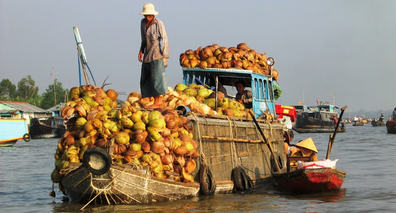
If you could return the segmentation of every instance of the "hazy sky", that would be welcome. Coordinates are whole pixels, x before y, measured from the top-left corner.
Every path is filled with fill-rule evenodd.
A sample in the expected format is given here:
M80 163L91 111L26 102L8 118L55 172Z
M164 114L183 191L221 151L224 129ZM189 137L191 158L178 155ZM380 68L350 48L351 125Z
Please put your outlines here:
M165 24L169 39L171 56L166 73L169 86L173 86L182 81L182 71L178 61L179 55L187 49L193 49L215 43L228 47L235 46L241 42L245 42L252 48L275 58L276 62L275 66L280 72L280 84L284 92L279 103L292 105L302 100L307 105L314 104L316 99L333 102L340 106L348 105L350 111L392 109L396 106L396 1L388 0L326 0L266 0L248 1L226 0L203 0L197 1L159 0L153 2L159 12L158 16ZM73 25L79 27L87 55L88 61L96 80L100 86L107 76L110 87L126 94L138 90L141 66L137 59L140 42L140 23L142 6L147 1L128 0L0 0L0 80L7 77L15 84L23 77L31 75L42 92L54 81L51 73L68 88L78 85L77 53L72 29Z

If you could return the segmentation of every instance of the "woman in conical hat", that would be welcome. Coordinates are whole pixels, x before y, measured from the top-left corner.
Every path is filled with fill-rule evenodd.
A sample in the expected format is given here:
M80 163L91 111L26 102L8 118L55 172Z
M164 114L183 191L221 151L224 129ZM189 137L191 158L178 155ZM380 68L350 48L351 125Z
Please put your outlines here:
M298 157L309 157L310 159L310 161L318 161L318 159L316 153L318 153L318 151L316 147L312 138L310 137L308 138L300 141L295 145L296 147L297 148L291 151L291 156Z

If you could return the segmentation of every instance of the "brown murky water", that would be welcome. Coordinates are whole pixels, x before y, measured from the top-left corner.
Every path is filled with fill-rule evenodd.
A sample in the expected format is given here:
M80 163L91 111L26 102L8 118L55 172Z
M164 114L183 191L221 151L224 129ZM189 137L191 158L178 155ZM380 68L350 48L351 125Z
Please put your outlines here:
M368 125L361 127L355 127L348 125L347 132L338 134L332 153L332 159L339 159L336 166L348 173L341 191L337 193L314 195L294 196L281 194L271 189L257 191L253 193L218 195L150 205L141 205L129 206L125 205L109 206L90 206L84 211L91 212L223 212L396 212L396 135L386 134L386 127L372 127ZM32 140L29 144L19 140L14 147L6 148L0 148L0 212L78 212L82 205L71 204L62 201L62 194L57 190L57 198L51 198L48 194L51 190L50 174L53 168L53 157L56 147L57 139L47 139L45 140ZM295 141L308 137L313 138L319 151L319 158L324 158L327 148L328 134L296 134Z

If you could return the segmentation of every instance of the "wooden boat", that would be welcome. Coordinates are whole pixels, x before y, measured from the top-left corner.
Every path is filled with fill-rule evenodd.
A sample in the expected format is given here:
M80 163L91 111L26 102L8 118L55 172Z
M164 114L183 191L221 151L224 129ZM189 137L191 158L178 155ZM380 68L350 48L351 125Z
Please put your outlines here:
M345 172L337 169L327 168L317 168L315 169L299 169L283 174L275 175L274 178L278 186L281 190L293 193L314 193L325 192L338 191L341 187L344 181L346 174Z
M35 118L31 119L30 130L30 134L33 139L52 138L60 138L65 133L66 129L64 124L64 120L62 117L56 116L50 116L52 117L40 118Z
M388 120L386 123L387 131L388 133L392 134L396 134L396 122L392 120Z
M0 147L6 146L10 146L14 145L17 141L17 140L24 139L25 141L29 141L30 137L26 121L25 119L0 118Z
M270 182L274 168L273 162L268 146L259 138L256 128L251 120L230 119L193 116L189 115L194 132L195 141L199 141L199 149L202 157L194 174L195 183L185 183L169 180L160 179L150 176L147 168L140 168L129 164L119 165L109 163L108 171L100 175L96 175L89 171L89 166L87 167L82 164L72 167L66 171L61 183L61 187L72 202L83 203L91 202L105 204L123 204L146 203L187 198L197 196L201 194L226 193L241 190L246 190L262 186ZM261 127L273 146L275 156L279 161L281 172L286 172L286 158L284 154L282 131L283 125L277 124L259 123ZM92 164L97 166L101 162ZM203 160L207 163L202 164Z
M380 126L385 126L385 122L383 120L379 120L373 119L371 122L371 123L373 127Z
M189 124L193 132L194 139L197 143L199 155L196 169L191 174L194 179L194 183L185 183L171 179L159 179L150 175L148 168L131 164L117 165L111 158L111 148L107 150L96 148L85 151L82 164L73 165L61 171L63 176L60 182L60 188L71 201L87 205L91 203L102 204L124 204L147 203L170 200L182 199L202 195L208 195L218 193L230 193L234 191L243 191L269 184L272 179L272 174L275 170L280 173L286 172L286 158L284 150L283 139L284 124L270 119L275 115L274 99L271 76L254 73L248 70L194 69L183 69L184 84L188 85L193 83L199 78L202 84L211 85L216 85L215 91L218 91L218 82L232 87L237 79L245 79L248 86L255 87L252 91L254 97L256 92L266 94L266 98L253 99L253 107L254 115L258 118L263 115L273 114L266 119L259 120L256 126L252 119L223 116L207 116L200 114L188 113L187 108L185 116L190 120ZM260 137L258 127L262 130L268 144ZM211 80L215 79L216 83Z
M321 104L314 107L310 107L308 108L304 107L298 110L297 111L297 116L296 121L292 129L300 133L330 133L334 131L334 127L335 125L334 120L331 119L335 116L338 117L337 109L338 107L333 105L327 104ZM343 122L337 130L337 132L345 132L346 128Z
M364 126L364 122L362 121L352 121L352 126Z

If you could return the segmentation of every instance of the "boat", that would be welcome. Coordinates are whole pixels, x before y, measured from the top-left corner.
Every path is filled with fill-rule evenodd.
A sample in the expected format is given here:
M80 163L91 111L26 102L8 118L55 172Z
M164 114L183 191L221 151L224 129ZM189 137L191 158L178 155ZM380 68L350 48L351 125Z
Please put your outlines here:
M66 130L65 124L64 123L64 119L60 116L50 116L52 117L33 118L31 119L29 128L32 139L54 138L58 138L62 137Z
M385 122L383 120L379 120L373 119L371 122L371 123L373 127L380 126L385 126Z
M356 116L355 116L352 121L352 126L364 126L365 123L364 122L362 117Z
M207 68L203 69L193 68L183 68L183 84L188 85L199 82L203 85L215 85L214 89L217 93L219 83L225 86L233 86L236 81L243 80L246 86L252 88L253 98L251 115L255 118L245 118L221 115L209 115L193 113L186 106L180 106L176 108L188 121L188 125L192 131L193 138L197 143L198 157L195 170L191 174L194 182L181 182L176 180L159 178L152 175L147 167L134 164L117 164L117 159L112 159L113 145L106 149L96 147L88 149L84 153L82 163L70 163L69 167L60 170L62 177L58 180L60 188L71 202L85 204L83 208L91 203L100 204L126 204L151 203L221 193L229 193L254 189L271 183L273 172L286 172L286 157L284 150L283 139L284 124L274 119L275 113L274 95L272 87L273 76L255 73L249 70ZM258 135L258 131L264 133Z
M297 114L296 122L293 126L293 130L300 133L330 133L334 131L335 122L333 119L334 115L336 118L338 115L337 111L338 107L334 105L332 105L325 103L318 104L320 105L309 107L303 107L299 106L296 108ZM343 122L337 130L339 132L345 132L346 128Z
M346 174L345 172L336 168L336 162L339 160L330 160L330 154L337 132L336 130L339 126L344 112L347 107L347 105L341 109L341 113L333 132L330 136L325 160L319 161L310 161L313 159L308 157L287 156L287 172L280 174L274 174L275 185L281 190L290 193L300 194L303 193L317 193L337 191L340 190L345 178ZM306 144L302 148L307 148L317 153L317 150L312 140L307 139L300 142ZM299 143L295 144L298 146Z
M28 130L27 124L25 119L11 118L0 118L0 147L11 146L13 146L17 141L22 139L26 141L26 142L30 141L30 136Z
M297 169L293 171L284 174L276 175L274 177L280 190L285 191L296 194L331 192L340 190L345 178L346 174L344 171L336 169L330 168L317 168L313 169Z
M395 121L390 119L390 121L389 119L386 123L387 133L394 134L396 134L396 123Z

